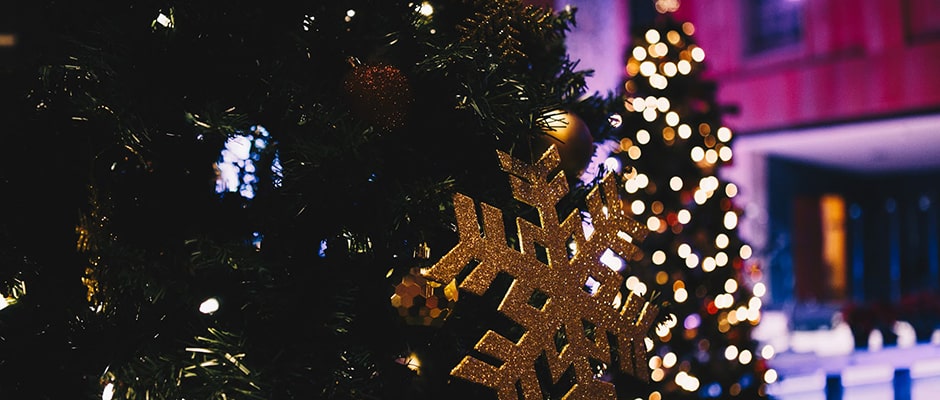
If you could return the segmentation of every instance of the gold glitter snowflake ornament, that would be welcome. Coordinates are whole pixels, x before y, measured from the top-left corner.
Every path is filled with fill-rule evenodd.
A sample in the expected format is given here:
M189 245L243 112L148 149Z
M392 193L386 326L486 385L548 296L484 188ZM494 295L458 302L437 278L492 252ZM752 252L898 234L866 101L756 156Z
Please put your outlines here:
M590 236L585 236L579 210L575 210L561 220L555 206L569 191L564 172L549 176L561 161L557 149L552 145L535 164L527 164L498 151L502 168L508 172L514 197L538 210L539 225L516 217L520 251L507 245L501 210L481 202L482 227L479 222L473 199L459 193L454 197L459 243L425 273L428 277L439 282L450 282L467 266L476 264L458 287L481 296L501 271L514 279L497 309L526 330L516 342L491 330L486 332L473 348L481 353L499 360L496 365L467 355L452 371L451 375L493 388L501 399L542 399L542 395L535 367L536 360L544 356L555 384L568 369L573 369L575 383L565 395L564 399L590 399L617 398L612 384L596 379L592 363L610 365L612 346L619 352L620 370L645 381L649 379L644 339L658 312L659 308L631 292L624 301L620 293L623 277L600 262L601 255L609 249L628 261L640 250L633 241L642 241L648 232L644 226L629 217L623 208L615 179L609 174L588 195L586 202L594 229ZM540 261L536 250L544 251L548 262Z

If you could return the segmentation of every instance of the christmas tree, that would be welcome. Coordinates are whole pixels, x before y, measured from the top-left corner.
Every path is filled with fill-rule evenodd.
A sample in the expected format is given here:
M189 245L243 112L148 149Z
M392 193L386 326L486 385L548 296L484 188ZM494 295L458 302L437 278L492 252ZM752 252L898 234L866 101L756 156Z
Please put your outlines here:
M621 100L594 107L596 120L609 112L621 139L608 140L598 146L607 152L597 156L609 168L634 176L624 186L632 213L652 231L641 246L646 256L633 265L626 284L660 294L668 320L654 331L655 353L650 359L651 378L655 384L650 398L757 398L765 395L767 383L775 381L776 372L767 368L766 359L773 357L773 347L761 346L751 339L751 330L761 321L761 297L766 291L758 264L748 260L753 250L737 234L737 222L742 212L733 201L738 187L720 177L719 169L732 160L732 131L722 124L721 115L733 108L717 103L715 85L705 77L704 49L695 43L693 24L676 20L664 9L651 25L633 27L634 42L625 66L628 77Z
M20 58L2 69L6 137L11 149L0 174L7 217L0 224L0 305L0 393L19 398L169 398L360 399L648 397L663 380L650 365L664 362L663 350L687 359L706 350L678 345L697 341L652 335L693 313L680 308L701 300L690 271L659 265L655 249L673 238L630 213L640 175L589 165L597 145L635 131L609 116L620 96L587 93L583 71L566 55L565 34L575 27L575 9L553 10L512 0L408 1L365 0L291 5L242 2L34 2L16 9L24 18ZM746 350L746 322L712 334L718 316L701 312L701 334L718 345L734 342ZM653 287L686 281L690 302L670 304ZM727 265L714 265L719 272L744 267L737 238L728 232ZM636 158L627 162L653 181L653 168L674 168L685 164ZM644 149L665 159L681 145ZM715 294L718 271L704 280L706 295ZM708 381L697 365L685 371ZM685 179L704 171L677 171ZM743 286L732 294L737 308ZM757 383L740 387L747 394Z

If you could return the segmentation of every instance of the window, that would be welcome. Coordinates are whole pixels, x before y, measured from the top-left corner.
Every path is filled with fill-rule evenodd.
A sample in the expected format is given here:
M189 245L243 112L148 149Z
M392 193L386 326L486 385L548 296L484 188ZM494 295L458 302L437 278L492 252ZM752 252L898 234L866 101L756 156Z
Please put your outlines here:
M799 44L803 36L802 0L744 0L745 4L744 10L746 17L745 31L747 35L746 41L747 45L746 49L748 54L755 54Z

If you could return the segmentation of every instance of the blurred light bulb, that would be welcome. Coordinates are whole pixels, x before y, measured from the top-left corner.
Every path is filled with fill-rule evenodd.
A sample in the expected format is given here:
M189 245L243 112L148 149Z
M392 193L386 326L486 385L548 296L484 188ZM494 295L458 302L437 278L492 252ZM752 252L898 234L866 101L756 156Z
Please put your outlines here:
M773 369L769 369L765 372L764 377L764 381L769 384L774 383L777 379L778 375L776 371Z
M666 253L661 250L657 250L653 253L652 258L652 262L656 265L660 265L664 263L666 259Z
M765 295L766 293L766 286L761 282L757 282L753 287L752 291L755 296L761 297Z
M648 131L644 130L645 129L641 129L637 131L636 136L637 142L641 144L647 144L649 141L651 137Z
M639 61L643 61L646 58L647 54L646 49L641 46L637 46L633 49L632 53L634 58Z

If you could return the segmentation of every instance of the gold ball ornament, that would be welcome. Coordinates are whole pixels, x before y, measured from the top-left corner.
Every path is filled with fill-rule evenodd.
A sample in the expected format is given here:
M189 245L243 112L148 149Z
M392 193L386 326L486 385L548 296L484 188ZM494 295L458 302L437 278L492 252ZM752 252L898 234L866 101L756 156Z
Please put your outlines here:
M381 129L390 130L403 127L412 101L412 92L409 81L403 72L396 67L388 64L381 63L369 65L361 64L355 58L349 57L348 62L353 66L344 78L344 87L351 110L356 116Z
M397 309L399 315L408 325L435 326L440 326L452 312L458 298L458 291L455 279L447 284L443 284L429 280L421 274L421 268L416 267L410 269L408 274L402 277L401 283L395 286L395 291L390 300L393 307Z
M577 180L589 164L594 154L594 139L585 121L573 113L562 110L555 110L546 114L547 126L543 131L544 134L537 136L534 146L537 158L553 144L558 149L561 159L560 166L569 181Z

